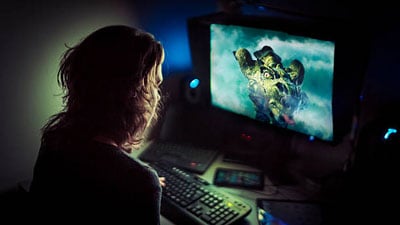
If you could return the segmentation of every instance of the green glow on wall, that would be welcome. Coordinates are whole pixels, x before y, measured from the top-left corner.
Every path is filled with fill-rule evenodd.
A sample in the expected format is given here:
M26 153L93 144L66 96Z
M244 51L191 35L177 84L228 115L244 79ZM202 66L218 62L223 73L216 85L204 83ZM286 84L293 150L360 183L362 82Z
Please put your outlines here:
M69 24L59 29L51 39L46 43L44 43L42 54L33 62L34 74L32 82L31 99L30 103L32 104L30 108L35 110L33 121L35 127L42 127L44 124L50 116L58 112L63 108L62 99L62 91L57 82L57 74L61 57L66 49L65 45L72 46L76 44L91 32L105 25L118 24L122 24L133 25L130 16L125 13L112 13L108 15L100 15L96 14L90 15L85 15L86 19L83 21L78 20Z
M62 94L57 82L57 73L62 53L66 50L65 44L71 46L77 43L88 34L101 27L113 24L122 24L136 26L135 14L131 3L122 0L110 1L103 0L91 5L80 1L76 2L69 1L54 3L50 5L35 5L32 9L27 7L21 12L10 13L10 19L14 21L12 26L5 36L9 42L6 46L10 53L6 54L6 67L2 67L6 73L2 73L0 80L2 99L1 115L4 120L2 124L4 131L0 136L0 140L5 151L0 155L0 170L8 173L0 173L0 188L10 185L22 180L31 178L40 143L41 129L50 116L62 110Z

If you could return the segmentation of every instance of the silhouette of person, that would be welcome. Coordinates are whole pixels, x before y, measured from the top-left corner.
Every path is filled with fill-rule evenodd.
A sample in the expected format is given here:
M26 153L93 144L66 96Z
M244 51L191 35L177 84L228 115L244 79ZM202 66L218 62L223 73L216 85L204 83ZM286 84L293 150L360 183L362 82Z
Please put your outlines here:
M64 91L63 100L65 105L62 111L52 116L42 129L41 145L34 169L30 190L33 208L40 207L54 213L62 213L69 217L91 215L96 217L113 216L134 218L147 224L160 224L160 209L163 178L159 178L155 170L128 154L133 150L139 148L146 137L146 131L157 120L161 102L162 64L164 60L164 50L162 44L150 33L124 25L111 25L96 30L76 45L67 49L63 56L58 73L58 82Z

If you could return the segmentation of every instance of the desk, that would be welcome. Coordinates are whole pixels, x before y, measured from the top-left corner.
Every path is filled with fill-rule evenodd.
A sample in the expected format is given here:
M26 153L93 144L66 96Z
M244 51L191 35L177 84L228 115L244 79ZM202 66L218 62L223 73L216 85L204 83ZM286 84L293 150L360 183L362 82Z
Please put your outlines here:
M313 190L302 185L274 185L267 176L265 176L264 189L262 190L251 190L238 188L234 188L220 187L221 191L235 196L252 206L252 212L239 224L248 225L258 225L257 219L256 198L282 199L301 200L315 200L318 196L318 190ZM213 179L216 168L219 167L227 168L248 170L252 171L253 170L257 171L257 169L253 167L247 165L235 163L225 162L221 153L211 165L204 174L199 176L211 183ZM132 152L131 157L137 158L140 154L147 146L151 142L147 142L141 149ZM162 216L161 219L161 225L174 225L174 223Z

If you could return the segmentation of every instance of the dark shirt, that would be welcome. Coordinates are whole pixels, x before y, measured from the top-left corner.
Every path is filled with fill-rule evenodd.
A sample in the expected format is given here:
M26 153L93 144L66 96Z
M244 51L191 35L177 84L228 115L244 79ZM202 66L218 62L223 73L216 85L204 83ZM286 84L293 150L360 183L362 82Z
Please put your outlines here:
M157 174L154 170L143 163L129 156L120 149L114 146L94 141L71 137L61 138L56 136L41 144L38 158L35 165L33 178L30 189L31 196L33 196L33 208L38 207L71 217L78 216L95 216L99 218L116 214L126 217L134 221L141 221L149 225L160 223L161 188Z

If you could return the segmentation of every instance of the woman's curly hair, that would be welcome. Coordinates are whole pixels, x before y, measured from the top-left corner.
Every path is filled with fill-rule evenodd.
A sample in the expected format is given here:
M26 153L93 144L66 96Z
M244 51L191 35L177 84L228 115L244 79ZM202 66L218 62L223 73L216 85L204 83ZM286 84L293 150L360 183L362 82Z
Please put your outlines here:
M143 140L146 128L152 118L156 118L160 107L160 91L159 68L164 56L163 46L151 34L138 29L122 25L115 25L102 28L94 32L74 47L69 47L62 57L58 74L58 82L64 92L63 98L64 110L52 116L48 122L42 129L43 134L42 141L46 139L47 135L60 129L66 129L82 137L93 138L99 135L106 136L120 146L128 143L137 147ZM155 115L152 114L156 108Z

